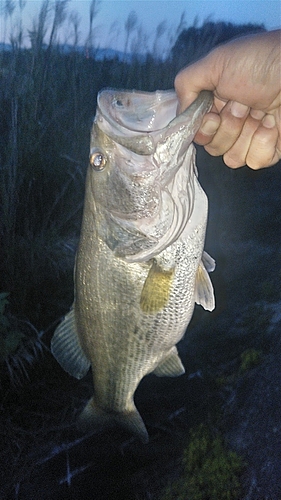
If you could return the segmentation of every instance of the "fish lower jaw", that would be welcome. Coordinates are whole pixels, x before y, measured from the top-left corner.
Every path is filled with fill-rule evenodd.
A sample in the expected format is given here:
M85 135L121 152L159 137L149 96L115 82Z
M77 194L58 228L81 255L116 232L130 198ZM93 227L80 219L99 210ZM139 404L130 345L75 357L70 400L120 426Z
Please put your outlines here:
M89 401L84 409L78 418L78 429L83 432L89 432L95 429L103 430L117 426L122 428L133 434L145 444L148 442L149 438L145 425L139 413L133 403L131 410L114 410L100 407L96 402L94 396Z

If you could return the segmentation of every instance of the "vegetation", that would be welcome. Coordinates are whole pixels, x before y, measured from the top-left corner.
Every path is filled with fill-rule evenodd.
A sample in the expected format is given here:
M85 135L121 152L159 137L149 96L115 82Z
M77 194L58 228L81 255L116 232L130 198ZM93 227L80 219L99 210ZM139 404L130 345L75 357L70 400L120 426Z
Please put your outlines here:
M34 363L43 349L39 334L31 324L25 321L20 321L10 313L7 309L9 305L8 297L9 293L0 293L0 368L6 366L9 379L9 383L13 386L21 385L24 380L28 377L28 373L30 368Z
M262 357L262 352L258 350L253 348L249 348L242 352L240 356L241 363L240 366L240 373L243 373L257 366L261 363Z
M191 429L188 444L184 451L183 458L183 475L178 481L167 489L162 500L171 500L175 498L179 500L239 500L241 494L240 479L244 464L242 458L232 451L227 448L221 435L212 433L206 425L201 424L197 427Z
M237 26L230 23L221 22L215 23L209 20L208 20L201 26L199 26L195 19L193 26L182 30L177 39L171 51L172 58L177 60L182 67L198 59L217 45L221 44L237 36L242 36L265 30L264 26L259 26L252 24L241 25Z
M22 334L20 331L14 330L11 331L11 325L9 320L5 314L5 308L8 303L7 297L10 294L6 293L1 293L0 296L0 357L0 362L6 359L7 356L15 351L19 344L22 338Z

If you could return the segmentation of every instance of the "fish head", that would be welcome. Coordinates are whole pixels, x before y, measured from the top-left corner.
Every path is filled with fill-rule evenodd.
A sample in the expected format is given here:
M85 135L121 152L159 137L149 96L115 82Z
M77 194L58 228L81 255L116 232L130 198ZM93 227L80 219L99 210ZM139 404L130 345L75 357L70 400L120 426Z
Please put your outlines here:
M141 155L129 148L127 148L117 142L114 137L106 134L100 127L100 123L95 123L92 129L91 138L91 146L89 162L89 169L91 173L91 186L95 202L99 209L105 211L113 217L118 217L124 220L137 220L143 218L149 218L158 212L159 208L159 183L154 184L159 174L157 167L151 161L150 157L146 155Z
M184 225L182 220L175 220L177 216L181 219L184 210L184 224L192 211L193 204L192 193L187 196L189 182L192 187L192 178L195 172L194 155L192 140L200 125L202 118L211 106L212 94L204 91L193 104L176 118L177 98L174 91L139 92L105 89L98 94L97 111L91 135L91 144L88 182L90 186L95 205L100 215L99 224L100 235L117 254L131 260L149 260L155 250L163 249L174 241ZM179 211L180 198L185 200L184 208Z

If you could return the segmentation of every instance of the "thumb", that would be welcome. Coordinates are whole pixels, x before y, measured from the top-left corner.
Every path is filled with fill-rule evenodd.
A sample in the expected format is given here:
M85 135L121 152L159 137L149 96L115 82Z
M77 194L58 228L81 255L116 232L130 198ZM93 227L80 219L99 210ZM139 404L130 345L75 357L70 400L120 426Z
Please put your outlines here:
M175 89L179 100L178 113L183 112L197 97L202 90L209 90L214 91L216 87L215 86L211 79L212 71L210 70L207 58L204 58L186 67L177 74L174 83Z

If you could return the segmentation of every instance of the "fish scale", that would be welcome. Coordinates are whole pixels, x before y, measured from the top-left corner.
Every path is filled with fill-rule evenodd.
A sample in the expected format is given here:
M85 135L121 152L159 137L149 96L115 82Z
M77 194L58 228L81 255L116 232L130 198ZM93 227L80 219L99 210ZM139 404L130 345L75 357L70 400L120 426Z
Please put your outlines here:
M79 426L84 429L119 425L140 438L144 443L148 441L148 434L143 421L134 404L134 393L139 383L146 374L153 373L158 376L178 376L184 373L184 367L178 355L176 345L183 336L193 313L195 301L209 311L214 308L214 294L208 272L213 271L215 265L213 259L204 252L204 243L208 209L207 198L197 179L194 148L192 141L204 115L212 106L212 94L204 91L185 112L175 118L177 101L174 91L159 91L151 93L133 91L105 90L99 94L97 111L91 137L90 161L87 175L83 218L75 271L75 299L72 309L55 331L51 345L54 356L66 371L77 378L82 378L92 366L94 393L79 417Z
M159 331L158 335L153 335L157 349L158 344L165 343L171 347L177 343L182 338L182 333L186 328L189 321L189 315L192 314L194 306L192 281L195 281L195 271L201 258L202 250L200 252L200 237L205 228L201 227L197 232L198 242L192 245L180 242L174 245L177 251L176 267L177 271L175 277L170 293L169 301L163 310L158 313L155 318L153 315L144 315L142 319L142 323L144 330ZM187 293L182 293L183 290L187 290ZM196 253L193 252L196 248ZM151 319L153 322L151 326Z

